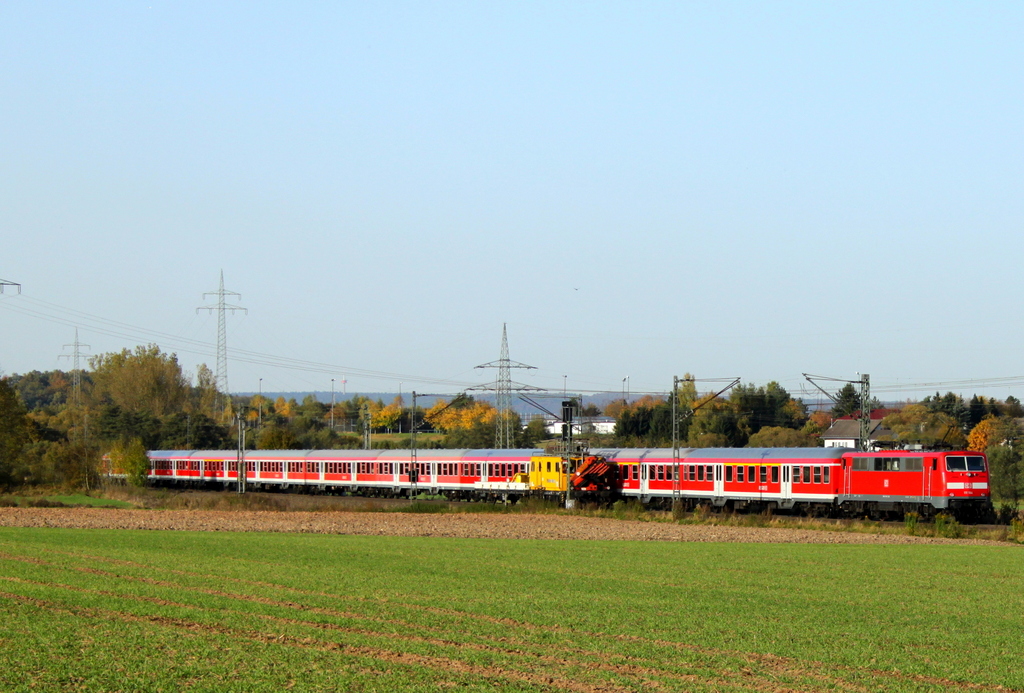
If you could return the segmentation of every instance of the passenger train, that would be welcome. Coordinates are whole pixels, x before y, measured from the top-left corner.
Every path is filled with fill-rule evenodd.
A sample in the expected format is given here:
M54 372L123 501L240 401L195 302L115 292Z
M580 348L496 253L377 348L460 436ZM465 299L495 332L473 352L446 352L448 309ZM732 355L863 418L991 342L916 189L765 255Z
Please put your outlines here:
M596 449L567 459L537 449L433 450L248 450L240 461L238 451L151 451L148 479L153 484L219 487L235 486L239 481L239 468L244 469L244 483L249 489L380 496L414 496L425 492L455 500L498 500L513 502L532 495L571 502L634 500L653 507L670 507L674 501L691 508L700 504L732 510L793 512L827 516L902 517L905 512L918 512L925 518L944 511L964 521L982 520L992 515L987 459L980 452L908 451L861 452L846 448L715 448L679 450L649 449ZM107 468L111 477L123 477L122 470Z

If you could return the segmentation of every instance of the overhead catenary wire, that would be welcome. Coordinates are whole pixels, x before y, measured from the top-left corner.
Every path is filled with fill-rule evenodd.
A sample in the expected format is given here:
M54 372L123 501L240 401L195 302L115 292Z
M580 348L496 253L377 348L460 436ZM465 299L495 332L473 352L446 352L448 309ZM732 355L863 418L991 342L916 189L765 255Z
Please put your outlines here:
M158 331L96 316L35 299L29 299L29 302L42 305L39 309L7 302L0 302L0 307L31 317L66 326L83 328L95 333L122 339L150 341L168 350L208 357L216 357L216 345L199 340L179 337ZM233 361L289 370L330 374L343 372L364 377L403 382L419 382L460 387L467 387L477 383L359 368L280 356L250 350L233 348L230 352ZM51 308L49 312L41 308Z
M115 320L41 300L22 294L7 294L0 304L1 308L33 318L69 327L78 327L96 334L127 340L153 342L168 350L211 358L216 358L216 347L214 343L167 333ZM280 356L251 350L232 348L230 352L232 361L253 365L299 372L326 374L344 373L366 378L400 382L415 382L464 388L479 384L473 381L433 377L374 370ZM1024 375L982 378L912 382L901 379L896 383L888 384L883 383L873 384L872 389L875 393L908 393L945 390L1024 387ZM575 388L578 393L590 395L618 393L616 388L585 389ZM637 395L668 396L665 390L638 390L633 393ZM714 378L700 378L694 382L715 382ZM836 383L844 379L834 378ZM724 383L728 379L717 379Z

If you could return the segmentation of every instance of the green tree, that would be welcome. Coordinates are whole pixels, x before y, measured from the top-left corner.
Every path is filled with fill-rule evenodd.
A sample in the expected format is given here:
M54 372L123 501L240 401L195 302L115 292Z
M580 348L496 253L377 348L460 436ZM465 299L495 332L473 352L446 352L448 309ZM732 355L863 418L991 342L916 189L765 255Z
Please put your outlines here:
M1009 504L1016 508L1024 494L1024 461L1022 457L1023 450L1017 446L1005 445L996 445L989 448L987 452L990 475L990 490L995 499Z
M174 354L164 354L157 345L137 346L134 351L125 349L118 353L101 354L90 360L93 371L93 399L98 403L111 403L132 414L147 411L158 418L181 411L190 393L190 386Z
M70 401L72 397L71 375L58 370L44 372L34 371L23 374L16 374L9 377L9 383L17 393L22 403L28 411L46 408L53 408L61 406ZM90 381L87 373L83 373L83 389L87 389Z
M127 440L120 440L115 443L108 454L112 468L123 472L129 484L139 487L145 486L148 479L150 464L146 452L146 448L138 437Z
M815 443L811 436L801 430L786 427L764 426L756 433L750 436L747 447L813 447Z
M740 426L740 419L734 407L724 400L717 399L712 402L701 407L688 419L690 423L686 435L687 445L691 447L743 447L747 441L747 436Z
M22 404L18 401L18 397L6 378L0 378L0 483L7 485L12 483L12 473L19 463L19 458L25 445L29 442L30 428L25 409Z
M180 412L165 418L162 422L159 441L154 447L166 450L214 450L237 446L236 442L226 425L219 424L211 417L203 413L188 414Z
M275 426L268 426L259 434L257 444L257 449L266 450L302 449L301 444L296 435L286 428Z
M221 394L218 390L216 384L216 377L213 371L205 364L199 364L196 373L196 384L192 391L192 406L193 410L211 417L215 417L219 414L218 409L218 403Z
M545 422L543 418L538 417L530 420L523 430L522 445L525 449L535 447L541 442L551 437L546 430Z
M884 426L893 431L898 441L920 445L927 448L932 448L943 445L955 448L964 448L967 444L967 439L958 421L945 412L933 410L923 404L913 404L885 417L882 422Z
M1022 405L1019 399L1011 395L1007 397L1001 408L1001 412L1004 416L1017 418L1024 417L1024 405Z
M920 403L930 411L943 413L947 415L965 432L969 430L971 416L969 407L959 395L949 392L941 397L937 391L934 397L928 396Z
M101 440L112 441L127 441L137 437L142 441L145 448L155 449L160 438L161 422L149 410L129 411L115 404L108 404L101 407L95 419L94 431Z
M802 426L807 418L806 409L801 401L793 399L788 392L778 383L773 381L764 386L738 384L730 393L729 401L740 417L741 425L749 434L757 433L763 426L798 428Z
M846 416L851 416L861 409L860 396L859 390L851 383L846 383L840 390L836 392L836 402L832 409L832 417L839 418Z

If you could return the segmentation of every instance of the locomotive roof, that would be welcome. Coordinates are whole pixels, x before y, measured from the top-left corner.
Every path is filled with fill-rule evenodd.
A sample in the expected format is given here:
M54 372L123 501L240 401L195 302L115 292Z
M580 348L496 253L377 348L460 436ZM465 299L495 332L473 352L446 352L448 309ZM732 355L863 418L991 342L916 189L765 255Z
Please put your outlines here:
M690 450L685 454L686 458L704 459L767 460L792 459L840 459L844 453L852 451L851 449L839 447L827 448L819 448L707 448Z

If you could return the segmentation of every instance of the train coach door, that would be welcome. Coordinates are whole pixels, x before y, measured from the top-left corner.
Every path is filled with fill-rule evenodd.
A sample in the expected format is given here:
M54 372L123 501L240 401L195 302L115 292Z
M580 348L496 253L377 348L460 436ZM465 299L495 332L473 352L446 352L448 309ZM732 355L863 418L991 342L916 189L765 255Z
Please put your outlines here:
M716 502L715 505L720 505L724 496L724 464L713 464L714 474L714 480L713 495Z
M792 500L792 474L793 466L783 464L781 466L780 497L783 507L789 507L787 502Z

